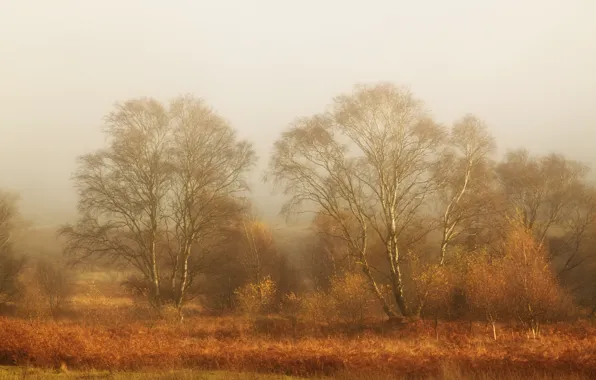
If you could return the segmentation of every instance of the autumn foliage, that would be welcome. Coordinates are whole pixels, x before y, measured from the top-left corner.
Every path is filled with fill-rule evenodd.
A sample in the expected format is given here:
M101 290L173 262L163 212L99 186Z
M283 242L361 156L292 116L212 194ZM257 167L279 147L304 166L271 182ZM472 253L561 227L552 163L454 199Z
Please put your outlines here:
M466 280L466 289L469 300L474 310L483 314L492 323L499 321L521 321L535 336L539 333L541 324L550 321L558 320L567 314L571 314L571 306L565 293L558 283L547 261L546 251L521 223L514 221L511 225L497 257L492 257L484 253L479 253L477 257L470 260Z

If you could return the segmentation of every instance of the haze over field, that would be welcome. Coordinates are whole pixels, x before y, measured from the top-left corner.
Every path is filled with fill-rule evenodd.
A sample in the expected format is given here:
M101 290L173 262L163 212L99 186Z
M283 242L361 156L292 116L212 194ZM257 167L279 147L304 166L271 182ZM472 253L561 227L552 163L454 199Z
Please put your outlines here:
M596 163L596 101L596 3L592 0L500 0L346 1L332 0L295 2L263 0L175 1L86 1L0 0L0 132L0 185L21 194L23 214L41 225L56 225L74 218L76 199L70 179L77 156L99 148L105 143L100 131L102 119L115 102L147 95L163 101L188 92L204 98L239 131L240 135L253 141L261 160L254 173L254 200L262 215L271 220L279 211L281 197L272 197L270 186L259 182L274 141L294 117L310 115L324 109L334 96L350 90L354 84L387 81L408 85L441 122L448 123L470 111L486 121L502 150L523 147L538 153L557 151L592 164Z

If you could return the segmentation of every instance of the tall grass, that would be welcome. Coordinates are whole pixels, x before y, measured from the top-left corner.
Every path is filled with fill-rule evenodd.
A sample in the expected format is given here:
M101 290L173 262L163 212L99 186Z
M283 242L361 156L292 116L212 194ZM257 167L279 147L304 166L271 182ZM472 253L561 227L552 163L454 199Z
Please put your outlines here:
M28 379L32 380L51 379L107 379L122 380L126 379L135 380L226 380L296 380L300 378L282 375L255 373L238 373L219 371L175 370L171 371L141 372L112 372L108 371L68 372L63 372L23 367L4 368L0 367L0 380L15 380ZM363 380L404 380L408 379L429 380L546 380L556 379L567 380L588 380L594 378L584 374L564 373L555 374L538 371L527 371L523 372L517 371L467 371L448 366L441 370L440 374L433 376L402 376L393 374L352 372L337 373L331 376L311 378L312 379Z
M0 317L0 364L76 370L100 370L125 371L188 369L241 371L306 376L338 375L382 373L386 376L442 376L447 379L446 369L455 368L463 373L525 373L533 376L540 373L574 374L588 376L596 373L596 330L588 325L554 325L545 327L542 338L536 339L528 338L523 331L504 328L496 342L482 328L471 334L466 326L459 324L444 324L437 341L431 324L420 322L397 328L375 330L371 328L351 335L339 331L299 336L278 334L256 333L240 320L233 318L193 318L183 325L161 322L153 324L131 323L114 326L103 325L87 326L71 322L29 321Z

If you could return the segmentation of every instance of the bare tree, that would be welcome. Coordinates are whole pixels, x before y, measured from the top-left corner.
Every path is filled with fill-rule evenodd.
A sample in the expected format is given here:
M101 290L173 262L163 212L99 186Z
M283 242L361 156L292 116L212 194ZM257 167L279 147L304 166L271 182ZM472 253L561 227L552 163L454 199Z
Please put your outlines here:
M35 269L35 279L43 296L45 297L48 307L52 316L56 317L59 311L61 311L68 301L73 292L74 283L70 273L58 264L45 260L40 260Z
M495 143L485 124L474 115L467 115L455 122L451 130L447 145L438 164L433 170L438 187L431 205L438 207L439 253L438 261L433 255L426 258L426 262L419 257L412 257L410 261L414 274L413 279L417 291L418 303L415 313L420 314L424 309L435 308L434 313L437 317L439 301L447 296L449 287L444 278L448 271L444 266L448 260L452 264L461 258L456 255L448 255L449 246L463 243L460 238L471 238L483 229L482 219L493 218L496 210L494 199L494 171L490 156L495 151ZM472 251L476 248L472 243L468 248ZM430 296L430 305L426 300Z
M221 240L221 230L227 218L241 209L234 196L247 187L242 177L256 159L249 143L238 140L233 129L200 100L185 95L173 100L168 108L153 99L142 98L121 103L107 116L104 131L109 139L109 147L81 157L74 180L78 191L81 219L76 225L64 227L60 232L68 238L66 250L79 260L104 257L116 261L124 261L137 269L148 284L150 301L158 308L163 302L162 281L169 276L164 270L169 269L171 293L179 310L192 280L190 272L201 270L201 260L193 260L191 255L203 255Z
M4 192L0 192L0 252L9 248L13 242L13 238L15 218L17 217L17 210L16 205L17 197L12 194Z
M322 213L317 213L313 221L313 227L314 232L313 236L314 244L308 251L307 256L309 273L314 285L317 290L328 290L331 285L332 278L339 276L345 273L353 272L360 269L356 267L356 261L350 252L350 248L346 241L341 238L341 226L336 223L334 219Z
M172 196L172 215L169 220L178 248L172 256L172 271L171 282L176 305L181 310L190 277L195 275L197 271L190 271L189 262L194 246L202 244L202 254L208 253L207 244L216 245L227 237L219 234L224 226L230 227L239 220L238 216L243 212L243 205L234 199L249 189L243 175L255 164L256 156L249 142L238 139L234 130L218 115L201 100L186 96L173 101L170 108L173 127L172 172L171 182Z
M492 169L489 164L489 155L495 151L495 145L494 138L490 135L485 124L473 115L467 115L455 123L451 131L448 148L437 169L436 175L439 181L439 190L438 195L442 208L442 212L440 224L442 232L440 248L440 265L444 265L448 245L468 226L479 213L490 213L490 187Z
M588 172L587 166L579 162L567 159L563 156L556 154L534 157L524 150L508 152L505 160L497 166L497 172L508 207L508 215L515 216L519 211L522 216L524 225L534 233L540 243L544 242L552 227L561 224L566 217L577 193L577 189L582 187Z
M266 271L270 272L277 258L277 254L274 240L271 231L264 223L259 221L254 218L243 220L242 225L244 244L244 251L241 259L249 275L250 281L255 284L259 284L265 275L272 275Z
M158 263L158 245L161 224L166 216L164 210L169 178L171 172L167 157L171 135L167 110L154 99L136 99L120 104L106 117L104 131L109 139L109 148L79 157L79 166L74 179L79 198L78 209L82 217L76 225L64 227L61 232L67 239L66 251L75 254L78 259L105 257L115 260L124 260L138 269L151 284L150 300L157 307L161 306L160 285L160 275Z
M549 263L557 274L560 282L566 285L567 289L573 291L578 300L589 298L586 294L593 280L587 270L596 258L592 248L596 238L596 194L593 185L588 182L589 167L582 163L567 158L559 154L552 154L541 156L532 156L527 151L522 150L509 153L504 161L498 165L497 170L506 204L508 216L520 212L523 225L534 235L540 244L549 246Z
M25 258L16 255L14 251L14 243L13 238L15 227L15 222L18 215L16 204L16 196L4 192L0 192L0 305L13 300L20 292L19 277L24 268L25 262Z
M571 201L567 206L565 216L558 225L563 232L554 236L549 239L550 247L550 259L555 265L559 277L573 273L579 266L596 257L591 248L596 244L596 188L586 185L577 187Z
M395 315L378 286L369 263L369 242L372 234L382 241L393 295L401 313L408 316L411 312L404 295L399 243L406 230L424 211L424 200L436 186L429 171L438 158L436 151L444 144L445 136L444 130L429 119L421 104L408 90L389 84L381 84L373 86L357 86L353 94L337 97L330 113L297 120L276 144L270 163L270 173L291 197L284 211L295 211L297 207L308 201L340 226L339 237L347 242L387 315ZM420 229L420 238L429 231Z

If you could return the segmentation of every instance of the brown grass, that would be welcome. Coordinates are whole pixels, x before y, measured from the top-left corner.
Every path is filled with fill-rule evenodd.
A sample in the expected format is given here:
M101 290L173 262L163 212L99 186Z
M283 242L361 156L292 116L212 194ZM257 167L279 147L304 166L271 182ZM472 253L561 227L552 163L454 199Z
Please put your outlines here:
M57 321L0 317L0 365L17 366L39 372L26 378L47 378L51 374L65 378L160 378L261 379L261 374L273 374L272 379L284 375L316 377L325 375L344 380L361 379L484 379L596 379L596 328L587 322L543 326L542 335L537 339L529 338L526 330L503 326L499 327L499 341L493 341L490 327L483 324L451 323L440 323L436 332L432 321L416 321L368 322L364 329L349 323L329 325L324 322L314 324L311 320L286 318L281 316L246 318L230 316L209 317L199 305L189 304L184 325L177 323L177 313L167 311L159 317L142 301L136 300L108 281L83 282L77 286L77 294ZM0 378L21 378L22 369L16 369L5 375L0 370ZM226 371L212 375L207 371Z
M431 323L419 322L400 327L371 329L349 337L343 333L325 335L321 333L299 338L252 333L250 326L237 318L192 318L183 325L160 322L153 324L131 323L113 327L103 325L85 326L71 322L27 321L0 317L0 364L58 368L62 365L69 369L124 370L165 370L191 368L211 370L247 371L309 376L342 373L382 373L403 376L437 376L447 367L461 368L466 371L512 371L531 374L540 371L556 374L571 373L588 376L596 373L596 329L587 324L546 326L540 339L529 339L523 331L503 329L497 342L491 341L489 333L479 326L473 335L464 324L443 324L437 341Z

